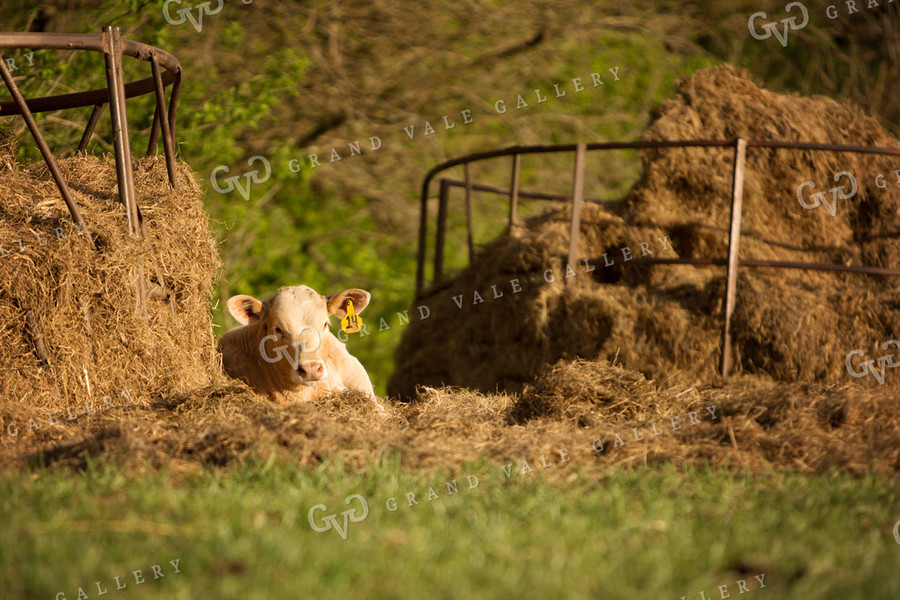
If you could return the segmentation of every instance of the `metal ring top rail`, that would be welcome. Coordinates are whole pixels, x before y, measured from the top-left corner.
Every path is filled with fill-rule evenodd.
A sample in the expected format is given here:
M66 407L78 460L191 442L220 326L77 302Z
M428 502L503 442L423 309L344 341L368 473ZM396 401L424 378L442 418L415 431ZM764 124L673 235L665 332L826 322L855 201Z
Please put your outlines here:
M64 50L89 50L103 53L107 52L104 34L28 33L0 33L0 50L22 48ZM109 88L102 88L93 90L25 100L29 109L33 113L94 105L109 102ZM171 54L153 46L122 38L122 54L144 61L150 61L154 55L160 65L167 70L162 75L162 82L167 86L180 80L182 68L178 60ZM153 92L155 87L153 75L124 85L125 97L128 98ZM0 102L0 116L4 116L21 113L15 101Z

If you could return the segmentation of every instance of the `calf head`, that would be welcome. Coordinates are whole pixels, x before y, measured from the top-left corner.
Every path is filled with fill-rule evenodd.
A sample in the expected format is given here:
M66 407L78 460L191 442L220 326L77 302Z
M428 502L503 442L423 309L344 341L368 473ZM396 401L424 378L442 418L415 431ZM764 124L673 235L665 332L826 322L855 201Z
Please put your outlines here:
M241 324L259 327L258 350L262 359L282 383L291 387L303 385L313 386L329 376L324 358L323 340L330 335L328 328L330 316L346 317L347 300L353 301L355 312L360 313L367 305L371 296L368 292L360 289L348 289L330 296L324 296L305 285L281 288L271 300L263 302L249 295L238 295L230 298L227 304L230 312Z

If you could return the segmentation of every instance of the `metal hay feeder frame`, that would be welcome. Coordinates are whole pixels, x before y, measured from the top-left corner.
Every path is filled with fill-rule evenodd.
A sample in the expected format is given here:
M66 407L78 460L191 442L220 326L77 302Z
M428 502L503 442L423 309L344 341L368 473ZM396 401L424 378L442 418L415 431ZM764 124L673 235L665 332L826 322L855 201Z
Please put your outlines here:
M75 153L84 154L101 115L103 105L109 103L119 198L125 208L129 233L149 240L136 198L126 104L128 98L154 92L156 105L146 156L156 154L161 131L169 183L174 191L178 190L175 168L175 129L177 105L182 83L182 66L173 55L158 48L123 38L118 28L107 26L98 34L40 33L0 33L0 75L12 97L12 101L0 102L0 117L21 115L45 161L76 226L82 229L85 225L82 215L63 177L56 160L34 119L34 113L73 108L94 106ZM105 60L107 87L87 91L28 99L24 98L7 67L4 49L84 50L102 52ZM123 60L125 56L149 62L152 71L149 77L128 83L124 83ZM140 268L137 279L137 309L147 318L147 295L146 283ZM172 88L167 107L165 89L169 84ZM165 285L160 271L160 281L165 294ZM170 304L174 312L174 299L170 297Z
M423 298L426 283L425 272L427 243L429 187L431 182L439 173L456 166L463 166L464 181L440 178L433 262L433 284L442 282L449 191L451 187L464 187L468 256L470 265L475 257L473 236L472 191L476 190L509 197L509 229L518 224L517 207L519 197L540 200L572 202L572 209L567 264L577 264L584 188L585 154L589 151L660 148L734 148L734 155L728 251L727 257L673 258L634 258L634 263L670 265L726 266L725 308L719 369L723 379L728 377L732 362L731 323L737 297L737 275L739 266L803 269L885 276L900 276L900 268L890 268L809 262L739 259L745 159L748 148L778 148L900 156L900 149L879 147L818 143L737 139L731 140L687 140L520 146L471 154L441 163L427 172L422 185L416 276L416 300ZM522 155L556 153L575 153L572 195L563 195L520 191L519 184ZM506 189L472 183L469 163L505 156L512 157L510 187ZM597 256L587 260L600 260Z

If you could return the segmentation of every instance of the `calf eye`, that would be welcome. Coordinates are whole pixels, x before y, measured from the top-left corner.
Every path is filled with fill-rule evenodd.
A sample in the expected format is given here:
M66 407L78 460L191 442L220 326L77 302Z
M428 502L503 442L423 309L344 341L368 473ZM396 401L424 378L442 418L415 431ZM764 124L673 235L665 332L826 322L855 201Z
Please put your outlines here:
M283 333L280 327L276 326L274 329L275 334L280 336L284 334Z
M328 322L327 319L323 326L323 330L326 330L328 327Z

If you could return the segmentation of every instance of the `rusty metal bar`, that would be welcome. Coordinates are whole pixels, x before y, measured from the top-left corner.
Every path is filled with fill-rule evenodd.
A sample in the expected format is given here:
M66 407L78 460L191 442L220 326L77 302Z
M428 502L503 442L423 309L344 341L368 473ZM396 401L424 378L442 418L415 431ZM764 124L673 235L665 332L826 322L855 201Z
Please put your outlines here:
M55 159L42 135L32 114L28 108L25 100L8 71L4 57L0 53L0 75L13 98L19 108L28 128L38 147L69 210L76 225L83 227L84 223L80 211L71 194Z
M473 226L472 217L472 188L469 167L469 163L464 163L465 203L467 230L467 241L470 265L474 258Z
M167 170L170 183L173 189L177 191L178 187L176 179L175 165L174 161L175 157L174 144L166 109L164 85L161 77L159 65L154 54L150 59L153 76L156 84L155 89L157 106L156 109L160 116L159 122L161 126Z
M169 127L174 144L176 133L176 119L178 100L179 100L182 86L182 73L179 65L179 70L175 72L172 89L170 96L168 115L169 115Z
M521 154L514 154L509 196L510 196L509 223L510 231L516 223L517 219L517 207L519 195L519 185L521 158Z
M866 266L850 266L841 264L792 261L780 261L749 259L739 259L738 266L794 269L857 273L870 275L891 276L900 276L900 269ZM728 260L724 258L689 257L683 258L648 258L634 257L634 264L690 265L695 266L727 266ZM598 256L588 260L599 260Z
M503 149L477 153L444 162L430 169L424 178L420 195L421 205L416 280L416 296L420 298L424 287L425 256L426 252L428 196L431 180L444 170L457 166L491 158L529 154L568 152L576 150L576 144L561 145L515 146ZM669 141L654 141L599 143L588 143L585 150L646 149L714 147L735 147L735 141L715 140L673 140ZM746 146L753 147L786 148L839 152L855 152L873 154L900 156L900 149L891 148L833 144L772 141L760 140L746 140ZM468 188L510 195L511 191L493 187L470 183ZM566 199L556 195L519 192L519 197L531 197L550 200ZM449 180L447 185L459 185L459 181Z
M105 53L105 46L103 34L84 34L30 33L0 33L0 49L15 48L28 48L62 50L87 50ZM33 113L101 104L108 101L109 89L97 89L88 91L26 100L29 110ZM152 53L156 55L161 65L167 70L162 77L166 85L174 83L179 87L181 76L181 65L173 55L152 46L122 38L122 54L145 61ZM154 82L152 76L144 79L124 85L125 99L152 92L154 87ZM1 102L0 107L0 116L21 114L21 110L15 102Z
M428 189L428 180L425 181L421 194L420 216L417 254L416 277L416 298L420 298L424 287L424 277L427 230L427 205L428 199L427 195Z
M516 193L518 198L523 198L559 202L571 202L571 195L555 194L550 194L520 190ZM476 183L472 182L472 191L477 191L493 193L504 196L510 197L512 192L509 188L505 188ZM465 187L465 182L461 180L449 179L442 178L441 181L446 181L448 186L457 187L461 188ZM589 202L603 204L617 204L621 201L609 201L591 198L584 198L585 202Z
M437 229L435 245L434 268L434 274L433 278L436 283L442 279L445 242L449 187L445 180L441 180L439 198L437 222Z
M150 142L154 155L156 151L159 130L162 129L165 158L169 180L173 190L177 191L178 187L175 174L174 151L173 138L169 127L170 123L167 115L165 97L165 87L161 77L159 65L156 57L154 53L150 57L151 69L155 84L156 108L155 106L153 125L151 129ZM150 245L156 265L157 275L159 286L154 291L159 291L159 296L163 298L168 297L172 313L176 314L174 294L169 294L165 281L164 270L161 265L150 237L144 230L144 236ZM139 219L143 231L145 226L138 212ZM151 148L148 146L148 155ZM148 294L149 298L153 294Z
M145 321L149 322L148 298L147 281L144 276L144 269L142 265L138 265L134 271L135 275L135 294L136 310L141 314Z
M571 152L576 150L576 144L513 146L504 149L475 153L441 163L429 170L423 183L423 197L427 195L430 181L440 172L456 166L491 158L521 154L533 154ZM651 141L596 143L587 144L587 151L602 150L681 148L714 147L732 147L735 142L728 140L667 140L665 141ZM756 147L789 148L831 151L843 151L882 154L900 156L900 149L836 144L789 142L758 140L748 140L746 145Z
M574 174L571 221L568 260L568 265L577 264L577 256L580 237L581 211L583 202L584 180L584 174L586 150L586 144L580 142L576 148ZM573 279L566 279L566 288L571 287Z
M475 153L447 161L432 168L426 175L426 181L430 181L438 172L469 162L475 162L486 159L517 154L534 154L572 152L577 148L575 144L556 145L513 146L504 149ZM602 150L680 148L717 147L732 147L735 142L728 140L667 140L665 141L653 141L594 143L587 144L587 151ZM761 140L747 140L747 146L754 147L788 148L843 152L857 152L900 156L900 149L880 147L833 144L773 141Z
M748 147L780 148L785 149L804 149L824 151L861 153L870 154L900 155L900 149L881 147L837 144L823 143L793 142L762 140L745 140Z
M486 159L517 154L534 154L568 152L576 151L576 144L556 145L515 146L503 149L470 154L463 157L446 161L434 167L426 174L425 183L430 182L436 174L444 170L470 162L475 162ZM587 144L587 150L660 148L681 147L727 147L734 144L730 141L704 140L680 140L676 141L653 141L635 142L593 143ZM900 149L894 152L900 155Z
M147 151L146 151L145 156L153 156L157 154L159 127L159 122L160 114L159 107L157 104L155 109L148 141Z
M739 262L738 258L742 210L744 175L747 141L739 137L735 142L735 153L733 173L733 187L726 281L725 312L723 330L721 362L720 366L722 378L727 378L731 367L731 322L735 304Z
M76 154L82 154L86 153L86 149L101 115L102 104L96 104L93 108L76 152Z
M117 181L120 200L124 205L127 212L129 231L132 235L141 236L143 232L138 213L131 160L130 139L128 134L127 115L123 80L121 35L118 27L103 27L106 44L105 58L116 163ZM136 310L149 322L149 316L147 304L148 299L143 266L139 265L134 271L135 277L135 292Z
M136 192L134 186L127 121L127 113L124 96L120 31L117 27L103 27L107 43L107 52L105 56L109 95L109 99L117 172L117 180L120 200L126 209L130 233L140 235L136 206Z

